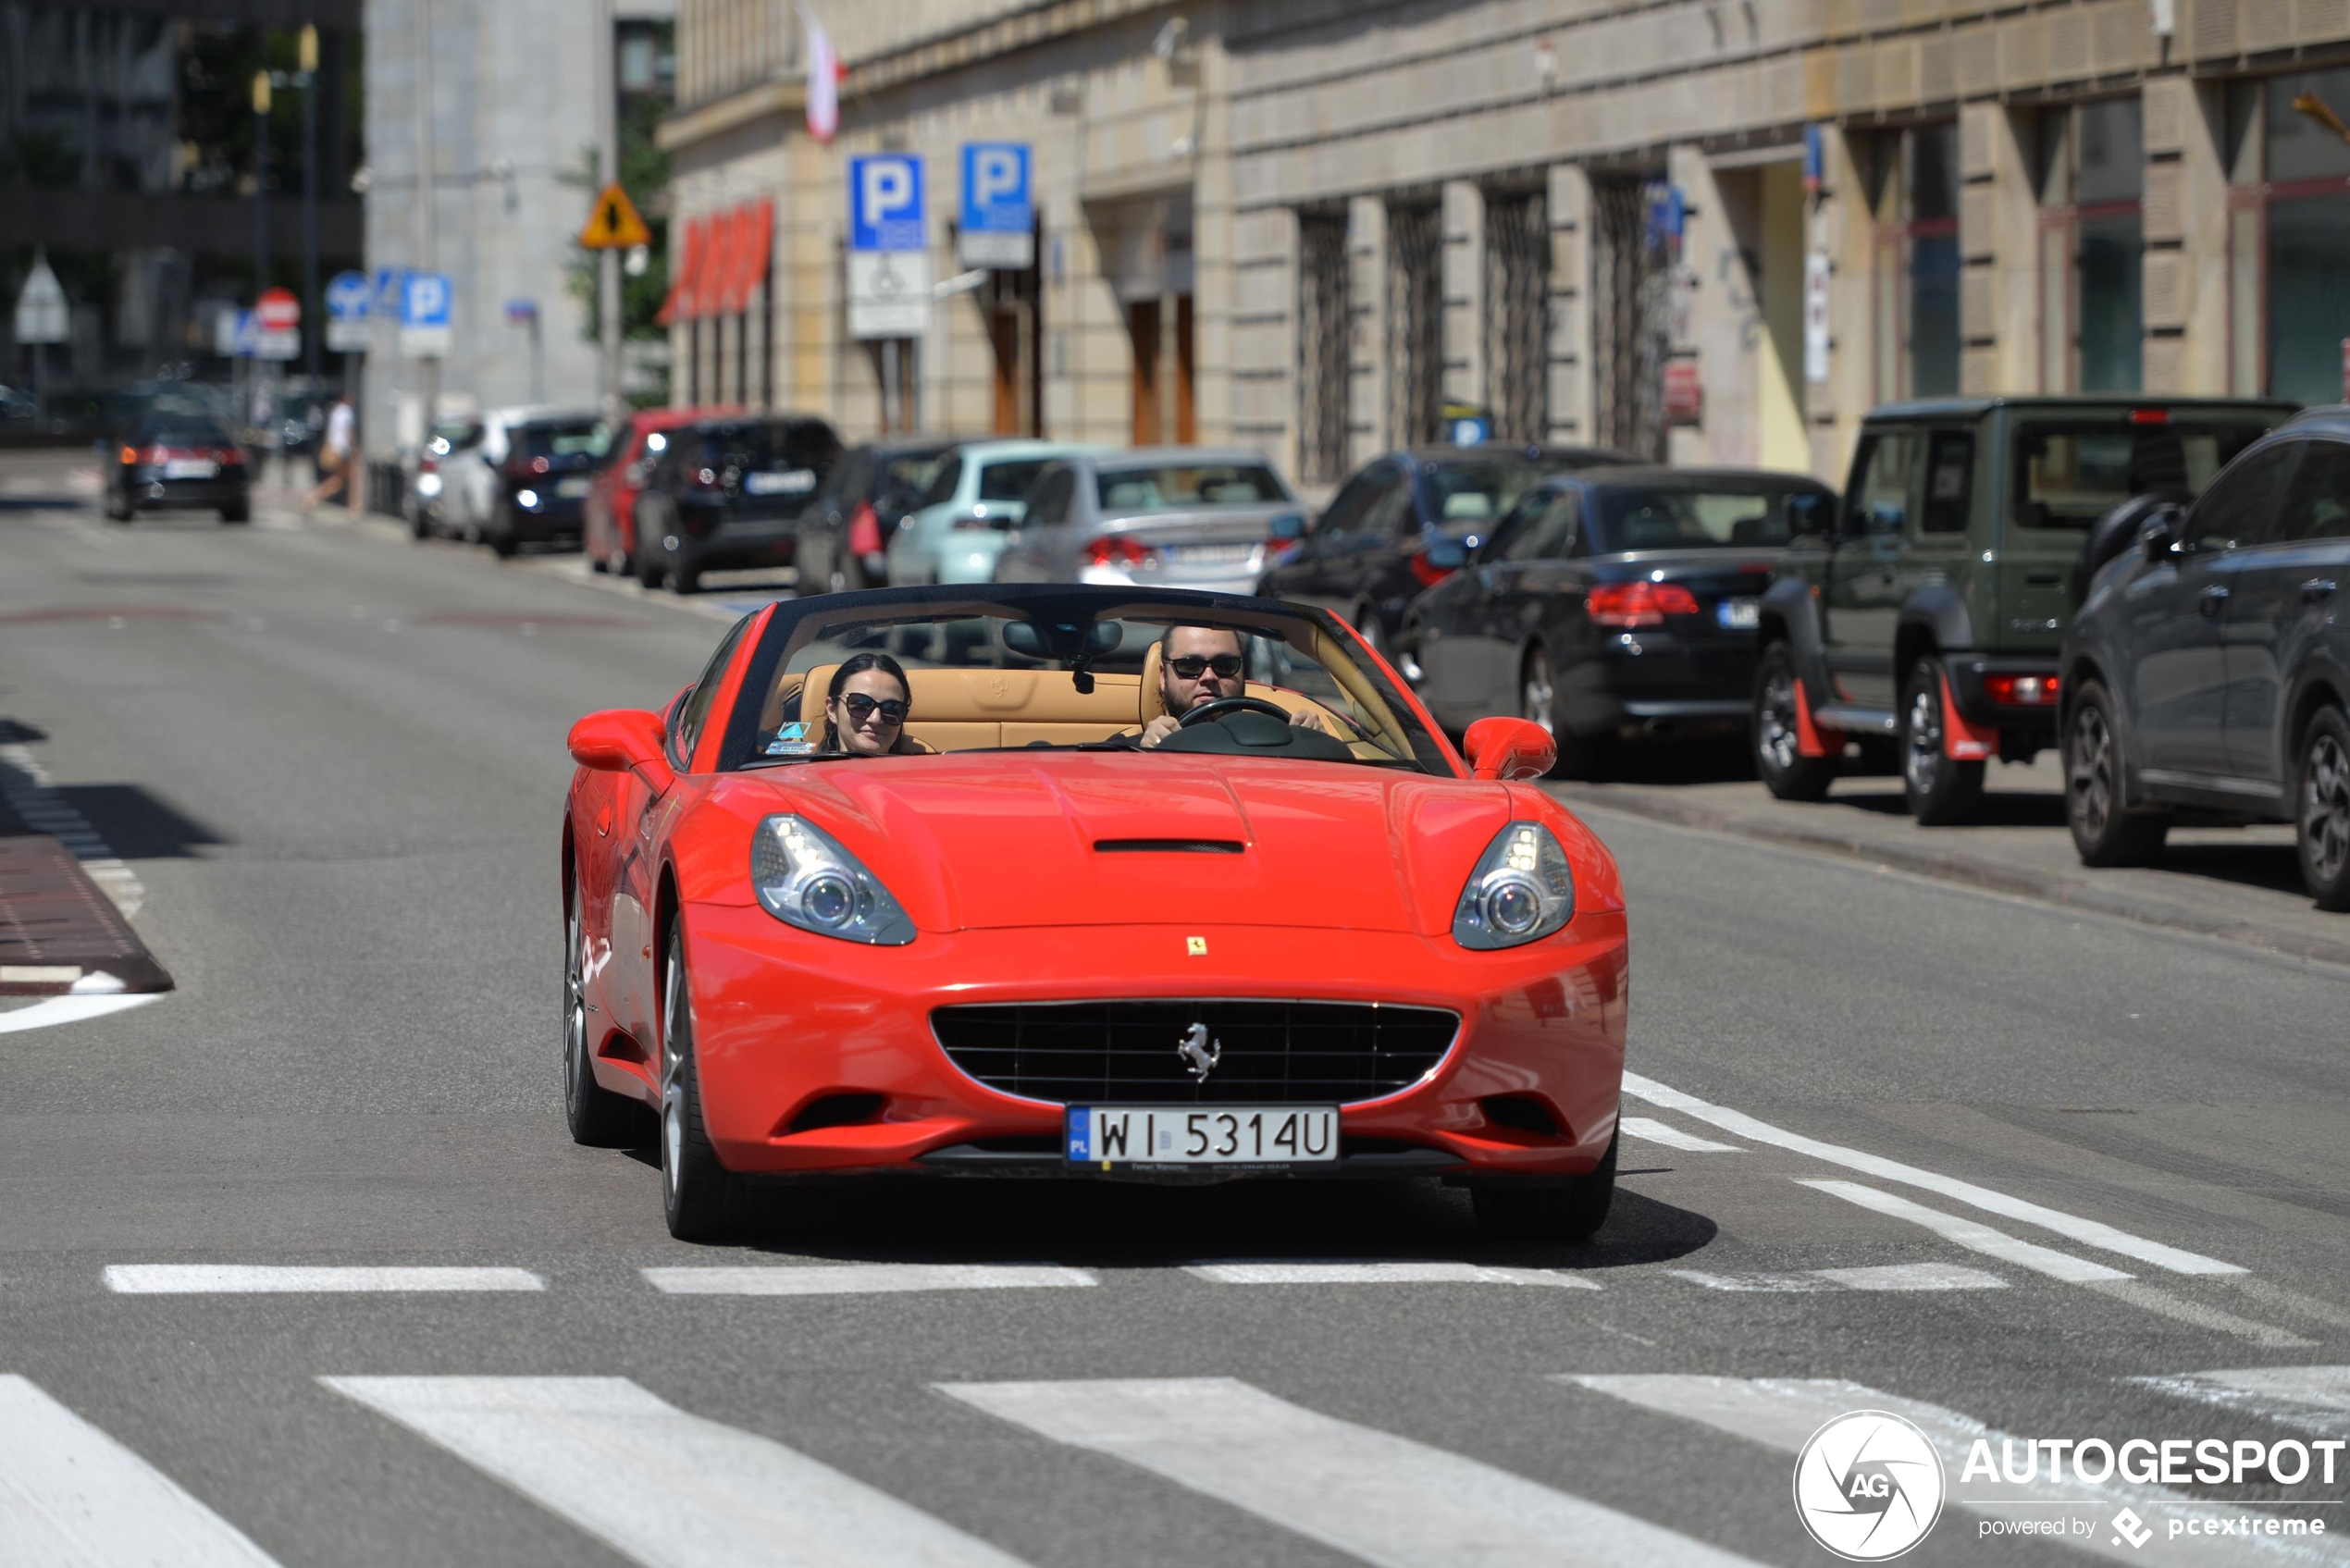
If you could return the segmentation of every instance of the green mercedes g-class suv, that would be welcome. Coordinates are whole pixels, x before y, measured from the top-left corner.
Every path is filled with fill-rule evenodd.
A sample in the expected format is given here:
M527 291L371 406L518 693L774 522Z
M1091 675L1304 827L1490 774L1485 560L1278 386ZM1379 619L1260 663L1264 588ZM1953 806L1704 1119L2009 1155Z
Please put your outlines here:
M2102 397L1947 398L1886 405L1865 417L1832 532L1795 538L1760 607L1760 654L1750 735L1763 784L1780 799L1818 800L1827 793L1849 741L1899 764L1911 812L1924 824L1967 821L1978 809L1987 760L2025 761L2058 740L2059 647L2084 588L2090 527L2118 503L2152 491L2190 498L2244 448L2294 412L2294 405L2268 401Z

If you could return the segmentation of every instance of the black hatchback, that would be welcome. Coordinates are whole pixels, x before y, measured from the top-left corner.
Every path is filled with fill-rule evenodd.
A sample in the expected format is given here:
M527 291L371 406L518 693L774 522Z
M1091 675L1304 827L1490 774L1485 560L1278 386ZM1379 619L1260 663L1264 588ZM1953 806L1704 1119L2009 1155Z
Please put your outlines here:
M1429 546L1449 539L1473 549L1528 488L1548 475L1632 459L1599 449L1487 444L1401 451L1372 461L1344 484L1304 538L1283 543L1255 586L1259 596L1301 600L1342 613L1382 655L1391 652L1407 604L1446 574L1429 558ZM1275 519L1277 542L1284 524Z
M2150 517L2136 544L2099 572L2063 646L2059 687L2069 824L2082 859L2092 866L2142 863L2158 856L2175 811L2194 811L2202 820L2294 822L2303 880L2320 908L2350 911L2350 406L2307 410L2245 451L2183 511L2173 506Z
M831 425L811 415L707 419L668 433L667 446L649 475L636 503L637 574L649 588L665 582L679 595L696 592L703 571L794 565L799 520L843 452L842 443Z
M224 426L200 414L166 412L145 414L120 431L104 466L102 488L106 516L118 522L130 522L138 512L171 509L214 510L224 523L244 523L250 520L249 472L244 452Z
M1429 552L1436 566L1457 569L1410 606L1400 646L1420 669L1419 695L1441 722L1455 731L1493 713L1523 716L1552 732L1563 774L1588 772L1610 741L1627 736L1742 729L1756 670L1760 599L1789 539L1833 511L1836 492L1805 475L1749 470L1689 470L1630 466L1597 468L1547 480L1529 490L1476 549L1441 543Z

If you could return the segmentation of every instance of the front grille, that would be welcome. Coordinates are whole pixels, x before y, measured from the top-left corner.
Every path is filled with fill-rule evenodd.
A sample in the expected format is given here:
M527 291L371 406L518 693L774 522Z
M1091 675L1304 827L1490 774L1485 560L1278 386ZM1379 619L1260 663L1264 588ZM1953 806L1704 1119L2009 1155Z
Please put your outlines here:
M1378 1004L1230 1000L955 1006L934 1010L933 1029L955 1066L988 1087L1020 1097L1063 1104L1354 1103L1381 1097L1412 1085L1441 1061L1458 1030L1459 1016L1448 1010ZM1197 1026L1206 1026L1208 1050L1221 1052L1204 1082L1195 1080L1180 1048Z

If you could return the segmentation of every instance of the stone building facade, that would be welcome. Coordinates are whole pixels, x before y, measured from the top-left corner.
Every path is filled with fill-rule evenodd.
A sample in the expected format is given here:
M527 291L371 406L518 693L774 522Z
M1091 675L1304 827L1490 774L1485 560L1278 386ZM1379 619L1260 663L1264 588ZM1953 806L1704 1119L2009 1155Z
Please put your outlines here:
M804 130L798 23L769 0L681 0L681 109L667 127L680 216L772 201L772 267L730 312L680 316L675 348L703 401L767 401L823 412L855 434L883 427L885 353L909 389L890 425L1108 440L1187 439L1261 445L1309 487L1326 486L1377 451L1438 434L1447 404L1479 405L1507 438L1602 443L1687 463L1758 463L1839 476L1860 415L1881 401L1948 392L2275 393L2311 402L2343 398L2350 285L2350 0L1258 0L1168 5L1139 0L887 0L816 6L847 63L840 137L827 147ZM846 160L876 150L925 155L935 277L957 278L951 222L961 143L1004 140L1033 149L1039 265L941 298L920 341L879 347L846 337Z

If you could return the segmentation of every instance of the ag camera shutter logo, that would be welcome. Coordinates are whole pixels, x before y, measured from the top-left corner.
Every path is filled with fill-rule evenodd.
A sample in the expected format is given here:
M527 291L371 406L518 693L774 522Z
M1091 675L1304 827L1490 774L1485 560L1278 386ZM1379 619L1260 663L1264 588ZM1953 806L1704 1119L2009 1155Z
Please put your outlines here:
M1932 1529L1945 1503L1946 1478L1940 1456L1923 1432L1904 1418L1883 1411L1860 1411L1840 1416L1821 1426L1803 1446L1796 1465L1793 1488L1799 1516L1813 1540L1834 1555L1852 1562L1879 1562L1899 1556L1922 1541Z

